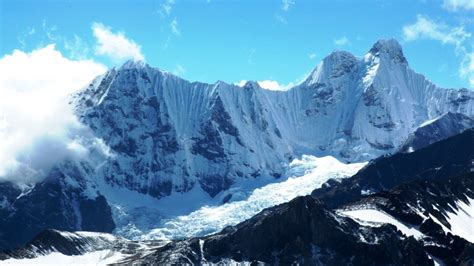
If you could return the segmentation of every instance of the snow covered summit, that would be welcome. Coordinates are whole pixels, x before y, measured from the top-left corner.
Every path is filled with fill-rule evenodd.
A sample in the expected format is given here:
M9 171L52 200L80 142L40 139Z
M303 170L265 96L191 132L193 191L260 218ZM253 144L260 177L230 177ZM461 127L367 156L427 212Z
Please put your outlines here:
M459 113L472 117L474 113L474 92L464 89L457 90L440 88L409 68L399 43L393 39L377 41L365 56L358 58L347 52L338 51L331 54L323 60L304 82L285 92L264 90L256 83L248 82L243 88L223 82L212 84L188 81L140 62L127 62L121 68L113 69L99 77L75 97L75 109L82 122L90 127L98 137L102 138L116 156L103 167L101 174L109 183L160 198L175 192L186 192L198 185L211 196L215 196L240 180L263 176L279 178L291 160L305 154L321 156L330 155L345 161L365 161L393 151L423 122L448 112Z

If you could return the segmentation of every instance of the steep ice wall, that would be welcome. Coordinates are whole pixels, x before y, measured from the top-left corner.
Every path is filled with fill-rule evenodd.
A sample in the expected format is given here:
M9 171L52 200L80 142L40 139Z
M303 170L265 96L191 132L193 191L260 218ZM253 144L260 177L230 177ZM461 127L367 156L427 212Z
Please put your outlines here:
M264 90L255 82L249 82L242 87L219 82L212 84L190 82L141 62L130 62L99 77L75 97L73 102L77 114L111 149L114 156L98 171L107 183L123 187L160 198L174 192L187 192L197 184L211 196L215 196L240 179L256 178L263 176L278 178L291 160L304 154L331 155L344 161L365 161L393 151L423 122L448 112L461 113L470 117L474 116L474 92L466 89L455 90L439 88L424 77L410 69L399 44L394 40L379 40L364 57L358 58L347 52L336 51L324 59L304 82L285 92Z

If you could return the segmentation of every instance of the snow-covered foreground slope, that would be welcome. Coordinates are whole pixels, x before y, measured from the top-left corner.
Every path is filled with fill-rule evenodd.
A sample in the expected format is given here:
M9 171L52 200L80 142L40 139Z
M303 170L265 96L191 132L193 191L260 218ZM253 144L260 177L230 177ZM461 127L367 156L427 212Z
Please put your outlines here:
M350 210L340 211L339 213L345 216L352 218L356 221L362 225L371 226L379 226L382 224L392 224L406 236L413 236L418 239L424 236L419 230L419 229L413 226L407 225L388 214L383 211L375 209L361 209L359 210Z
M431 215L430 216L433 220L441 226L445 232L449 232L453 234L461 237L473 243L474 243L474 199L468 197L467 202L461 201L457 201L452 211L446 213L446 219L451 228L448 228L437 219Z
M352 176L354 174L366 164L364 163L345 164L330 156L319 158L312 156L303 156L301 160L296 159L290 164L289 178L281 182L270 184L254 190L248 198L231 202L218 206L205 206L187 215L179 216L165 221L162 227L153 230L148 234L144 235L141 239L173 239L198 236L202 236L217 232L227 226L236 224L248 219L264 209L289 201L298 196L309 195L313 189L318 188L329 179L333 179L338 180Z
M106 233L87 232L83 231L77 232L69 232L54 230L45 230L38 235L27 245L19 249L10 251L0 252L0 265L108 265L112 263L122 263L127 264L124 260L133 255L140 256L145 256L157 248L166 244L166 241L132 241Z
M29 259L10 259L2 261L2 265L42 265L46 266L55 265L61 265L65 266L70 265L83 265L85 266L108 265L112 263L116 263L128 255L117 252L115 252L108 250L104 250L102 251L97 251L89 252L85 254L81 255L68 256L58 252L55 252L44 256L40 256L35 258Z

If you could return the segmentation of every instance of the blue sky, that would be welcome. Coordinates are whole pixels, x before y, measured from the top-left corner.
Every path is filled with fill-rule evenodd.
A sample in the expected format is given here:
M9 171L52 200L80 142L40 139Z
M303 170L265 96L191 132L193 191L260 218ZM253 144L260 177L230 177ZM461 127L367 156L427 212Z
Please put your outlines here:
M474 87L474 57L473 46L474 22L474 0L442 0L438 1L404 0L391 1L371 0L355 1L263 0L225 1L213 0L107 1L68 1L50 0L46 1L0 0L0 57L11 54L14 49L30 52L52 43L56 44L55 49L71 60L92 60L110 67L119 64L128 58L143 58L151 65L177 74L189 80L238 82L242 80L273 80L282 85L298 82L317 65L322 58L334 50L346 50L361 57L377 39L391 37L401 41L406 56L412 68L444 87Z

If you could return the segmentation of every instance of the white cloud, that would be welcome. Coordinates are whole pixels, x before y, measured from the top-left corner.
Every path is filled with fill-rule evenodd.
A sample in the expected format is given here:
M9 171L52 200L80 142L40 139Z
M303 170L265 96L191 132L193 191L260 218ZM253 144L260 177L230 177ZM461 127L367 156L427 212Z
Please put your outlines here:
M238 82L233 83L235 84L233 85L236 85L242 87L247 83L247 80L242 80Z
M280 91L287 90L290 86L294 85L292 83L285 85L280 84L276 81L272 80L263 80L257 82L262 88L270 90L276 90Z
M471 40L472 34L464 29L462 26L455 27L451 27L441 22L436 22L427 17L419 14L415 23L407 25L403 27L403 37L405 41L414 41L420 39L428 39L438 41L444 44L454 45L455 49L456 55L461 57L462 59L459 69L459 76L464 79L468 79L470 86L474 86L474 53L472 50L472 42Z
M120 62L129 59L140 60L144 60L144 57L141 51L141 47L136 43L132 40L126 38L123 32L112 33L111 28L106 26L101 23L93 23L92 27L93 33L97 41L95 49L96 54L106 56L115 62Z
M451 11L456 11L461 9L468 10L474 10L474 0L444 0L443 4L443 8L444 8Z
M96 76L106 71L106 67L91 60L70 60L66 58L51 44L28 53L16 50L0 59L0 113L0 178L21 182L32 182L43 176L54 164L63 159L81 155L84 150L80 148L79 135L83 130L73 114L68 103L68 95L78 90L89 83Z
M338 39L334 40L334 44L338 46L344 46L348 44L349 44L349 39L345 36L342 37Z
M178 22L176 18L175 18L171 21L170 25L171 31L174 35L179 36L181 36L181 33L179 27Z
M292 82L291 81L289 84L283 85L285 84L280 84L276 81L272 80L260 80L262 81L257 81L258 84L261 88L269 90L278 91L285 91L291 88L296 85ZM242 87L249 81L246 80L242 80L233 84Z
M282 10L286 12L290 9L290 7L294 5L296 3L292 0L282 0Z
M403 26L403 37L405 41L412 41L420 39L430 39L440 41L444 44L453 44L459 47L467 39L471 37L471 35L469 32L465 31L463 27L450 27L443 23L438 23L423 15L418 15L415 23Z
M317 54L316 56L316 53L310 53L308 56L309 59L313 59L316 58Z

